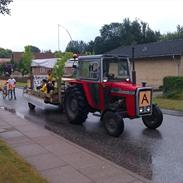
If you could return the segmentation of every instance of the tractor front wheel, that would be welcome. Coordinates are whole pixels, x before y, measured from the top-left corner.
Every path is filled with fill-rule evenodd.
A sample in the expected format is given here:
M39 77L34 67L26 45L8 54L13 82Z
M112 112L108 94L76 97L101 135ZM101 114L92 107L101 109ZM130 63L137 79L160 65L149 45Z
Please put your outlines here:
M119 137L122 133L124 130L124 123L123 118L118 114L120 113L109 111L108 111L104 113L102 120L104 124L105 128L107 132L110 136Z
M64 109L66 113L68 119L70 123L75 124L82 124L87 118L88 112L89 114L88 108L88 104L85 98L84 94L82 90L82 88L75 86L70 86L66 91L64 101Z
M148 116L143 116L142 119L145 126L150 129L155 129L159 127L162 123L163 119L163 115L162 112L158 106L154 105L153 106L152 111L152 115Z

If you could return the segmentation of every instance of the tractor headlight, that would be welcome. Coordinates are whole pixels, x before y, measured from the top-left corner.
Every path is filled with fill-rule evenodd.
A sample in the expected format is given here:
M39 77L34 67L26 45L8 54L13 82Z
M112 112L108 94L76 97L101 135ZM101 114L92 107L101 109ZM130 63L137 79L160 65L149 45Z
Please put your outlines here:
M151 107L149 106L148 105L146 109L148 113L149 112L151 111Z
M143 113L144 109L145 108L140 107L142 108L139 109L140 113Z
M150 113L151 111L151 106L143 106L145 107L140 107L139 110L140 113L143 114Z

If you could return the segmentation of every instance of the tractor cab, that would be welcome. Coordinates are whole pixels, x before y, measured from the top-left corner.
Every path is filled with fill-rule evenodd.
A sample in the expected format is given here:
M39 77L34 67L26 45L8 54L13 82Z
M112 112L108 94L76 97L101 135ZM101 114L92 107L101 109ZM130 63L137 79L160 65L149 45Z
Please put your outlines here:
M78 62L78 73L77 78L80 80L88 80L98 82L113 82L130 81L131 77L130 70L130 66L129 59L126 57L119 56L105 55L97 55L93 56L83 56L79 57Z

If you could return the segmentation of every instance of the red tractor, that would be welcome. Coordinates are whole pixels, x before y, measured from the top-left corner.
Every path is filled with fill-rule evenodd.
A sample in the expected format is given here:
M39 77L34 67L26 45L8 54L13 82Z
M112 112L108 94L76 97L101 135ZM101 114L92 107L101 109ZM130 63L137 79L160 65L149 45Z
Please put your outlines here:
M124 128L124 123L123 119L126 118L134 119L135 118L142 117L142 120L146 127L152 129L156 129L161 125L163 120L163 116L161 111L157 105L152 104L152 88L144 86L137 85L132 82L130 68L130 63L128 58L123 56L109 55L91 55L89 56L81 56L78 58L77 71L77 76L75 80L69 81L69 85L65 92L64 103L64 108L69 121L74 124L82 124L87 118L89 112L101 112L101 120L104 124L105 128L109 135L117 137L123 132Z

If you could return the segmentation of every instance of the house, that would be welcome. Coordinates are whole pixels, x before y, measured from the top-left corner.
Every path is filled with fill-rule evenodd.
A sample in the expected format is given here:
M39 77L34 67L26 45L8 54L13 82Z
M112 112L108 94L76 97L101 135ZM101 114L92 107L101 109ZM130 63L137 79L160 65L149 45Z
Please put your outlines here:
M44 52L46 53L42 52L44 53L33 53L33 59L43 59L56 58L54 54L50 52ZM13 52L12 54L12 58L11 58L14 62L19 63L21 60L23 56L23 52Z
M0 64L3 64L10 63L11 59L12 58L0 58Z
M142 81L146 81L148 85L157 88L163 84L163 78L167 76L183 76L183 38L178 40L160 41L151 43L127 46L128 47L120 47L115 49L108 52L110 54L114 54L130 56L129 57L131 61L132 55L132 47L134 47L134 55L135 65L137 76L137 82L139 85Z
M57 58L50 58L46 59L36 59L32 60L31 66L32 70L33 81L32 85L33 83L33 88L36 89L37 87L41 85L43 79L48 79L48 71L52 71L52 70L54 67L57 61Z

